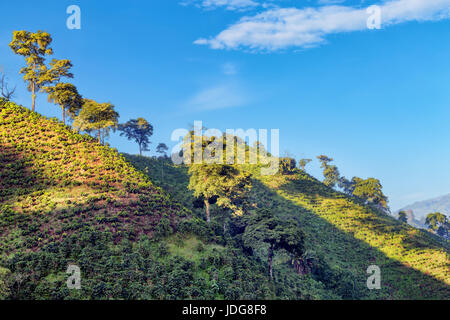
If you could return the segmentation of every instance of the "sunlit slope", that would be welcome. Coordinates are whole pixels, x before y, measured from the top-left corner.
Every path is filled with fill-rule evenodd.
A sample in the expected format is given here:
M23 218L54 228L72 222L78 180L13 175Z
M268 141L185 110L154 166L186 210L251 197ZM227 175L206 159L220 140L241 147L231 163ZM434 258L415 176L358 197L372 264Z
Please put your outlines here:
M366 291L365 284L367 277L366 271L368 266L375 265L380 266L382 279L382 290L371 290L368 296L391 299L450 298L450 264L448 246L435 240L424 232L397 221L389 216L329 188L307 174L300 172L292 175L257 177L261 183L255 190L257 198L261 199L264 206L273 207L280 215L297 217L307 234L308 247L334 268L343 268L356 277L355 287L362 292Z
M260 176L258 168L253 168L253 187L250 197L252 202L261 207L268 207L282 217L294 217L299 220L306 235L307 256L313 259L315 264L319 269L312 277L325 284L328 289L347 299L450 299L449 285L450 277L449 271L448 246L443 242L438 242L427 233L400 223L387 215L329 188L309 175L299 171L288 175ZM138 168L150 175L153 182L159 185L176 199L192 210L192 194L186 191L189 179L186 167L173 165L168 161L135 156L127 156ZM371 290L367 289L367 280L370 275L365 272L370 265L378 265L381 271L381 290ZM283 268L288 272L289 262L279 257L275 262L277 269Z
M48 119L12 103L4 104L0 102L0 299L247 299L331 299L340 297L311 278L301 278L291 271L274 282L269 281L264 262L246 254L230 239L224 238L220 227L213 229L186 207L182 198L178 201L151 182L148 176L137 170L113 149L100 145L90 136L77 134L54 119ZM81 271L81 290L68 289L66 271L69 264L78 265ZM185 185L176 183L175 187L189 197ZM164 173L159 170L151 173L165 179Z
M0 235L1 242L0 252L5 255L13 252L35 250L47 243L59 241L83 229L112 232L115 241L119 241L124 235L138 238L140 234L152 235L161 218L167 216L174 225L180 215L185 215L185 209L174 203L144 175L133 168L113 149L99 145L93 138L74 133L55 119L49 120L12 103L0 106Z

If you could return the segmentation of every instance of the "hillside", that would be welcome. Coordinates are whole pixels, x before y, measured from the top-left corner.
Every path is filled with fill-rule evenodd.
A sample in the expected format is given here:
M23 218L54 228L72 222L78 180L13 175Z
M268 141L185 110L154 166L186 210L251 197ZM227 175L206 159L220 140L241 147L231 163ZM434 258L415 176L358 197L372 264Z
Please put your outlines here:
M209 226L205 223L203 209L196 207L191 192L187 192L188 176L186 167L173 165L169 160L119 154L116 150L101 145L88 135L80 135L53 119L48 119L12 103L0 105L0 298L13 299L343 299L426 299L449 298L450 279L448 249L425 233L402 224L386 215L330 189L310 176L297 170L285 175L262 177L254 169L251 200L259 206L271 208L281 217L298 219L306 235L305 273L298 275L286 255L278 254L274 262L275 280L269 281L263 252L249 253L242 245L239 233L232 230L239 228L240 218L229 220L222 210L214 205L211 212L213 220ZM69 290L66 286L68 264L77 264L82 272L82 290ZM367 267L373 264L380 266L382 274L382 290L371 290L366 287Z
M115 150L99 144L88 135L79 135L55 119L49 119L14 104L0 102L0 299L173 299L340 299L337 294L309 276L301 278L289 267L272 283L268 279L264 263L255 256L247 256L235 240L223 234L222 228L214 223L210 227L192 211L180 204L130 164ZM81 270L81 290L69 290L66 285L68 264L77 264Z
M450 194L443 196L423 201L416 202L401 209L399 211L403 210L407 211L412 210L416 219L421 220L419 221L424 221L425 217L430 213L439 212L444 214L450 217Z
M298 170L286 175L268 176L262 177L253 169L253 188L251 198L261 206L271 208L282 217L294 217L299 221L306 234L308 254L314 262L311 273L315 280L322 282L330 290L347 299L450 299L450 265L448 244L438 241L427 233L401 223L389 216L327 187L311 176ZM192 205L192 198L185 192L188 181L187 168L173 165L165 159L154 159L136 156L125 156L139 168L150 175L154 182L162 187L187 206ZM369 291L366 286L367 275L366 270L369 265L379 265L382 275L382 289ZM287 264L282 256L277 259L278 268L285 268ZM221 220L220 215L215 219Z

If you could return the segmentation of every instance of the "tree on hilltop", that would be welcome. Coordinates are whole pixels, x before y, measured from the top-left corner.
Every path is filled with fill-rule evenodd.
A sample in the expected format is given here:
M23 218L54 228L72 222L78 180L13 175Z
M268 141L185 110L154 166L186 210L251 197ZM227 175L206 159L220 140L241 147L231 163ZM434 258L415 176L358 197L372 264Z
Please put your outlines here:
M63 123L66 124L66 115L68 115L71 119L75 119L78 113L83 107L83 99L74 85L69 83L58 83L54 86L50 87L46 87L45 90L48 94L48 101L54 103L58 105L62 108L63 118Z
M245 246L254 249L260 248L265 244L267 247L267 254L269 273L270 278L273 279L273 259L275 252L282 249L289 253L293 261L297 261L302 255L304 251L304 233L300 228L297 221L293 220L285 221L278 218L268 209L262 208L259 209L252 215L247 218L247 224L242 238Z
M53 50L49 47L52 41L50 34L43 31L38 31L35 33L21 30L23 31L14 31L13 35L13 39L9 45L13 52L24 57L26 61L27 66L22 68L19 73L23 74L24 81L28 83L28 89L32 94L32 111L35 112L35 107L36 93L45 85L47 69L45 65L45 56L53 54Z
M89 132L96 131L99 143L104 143L105 138L109 135L110 130L115 130L118 125L118 119L119 115L114 109L114 105L107 103L99 103L93 100L87 99L83 99L83 106L79 114L76 118L73 124L73 127L79 130Z
M436 213L431 213L427 215L426 220L425 222L429 229L436 233L437 234L443 237L447 237L449 233L450 229L450 223L446 215L443 214L439 212L434 212Z
M407 223L408 221L407 217L407 213L404 211L400 211L398 214L398 220L404 223Z
M321 162L321 168L323 168L323 174L325 178L323 182L326 185L332 188L334 188L339 181L340 179L340 174L338 169L337 166L328 164L333 161L335 160L325 155L321 155L316 158Z
M353 195L361 199L370 204L374 204L384 210L389 210L388 203L388 198L383 194L382 189L383 188L379 180L374 178L362 179L358 177L352 178L353 188Z
M160 156L167 157L167 154L166 153L168 150L169 149L166 144L162 143L159 143L156 149L156 152L160 154L162 155Z
M303 172L304 171L305 171L306 166L311 162L312 162L312 159L301 159L299 162L299 166Z
M120 136L125 136L129 140L134 140L138 144L139 148L139 153L142 157L142 151L149 151L148 147L150 143L149 139L153 134L153 127L148 121L143 118L138 118L136 119L132 119L125 123L119 125L119 131L121 131Z
M194 196L198 198L203 197L206 210L206 220L210 223L210 202L214 199L217 205L223 208L232 210L234 215L242 215L244 212L246 196L251 187L250 176L237 168L236 166L217 164L192 164L189 168L190 180L188 188L194 191Z

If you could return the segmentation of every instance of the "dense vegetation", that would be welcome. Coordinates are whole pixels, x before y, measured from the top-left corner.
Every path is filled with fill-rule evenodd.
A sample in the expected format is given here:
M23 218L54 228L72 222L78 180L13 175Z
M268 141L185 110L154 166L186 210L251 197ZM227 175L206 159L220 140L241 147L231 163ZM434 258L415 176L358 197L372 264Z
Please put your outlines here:
M340 297L348 299L437 299L450 298L450 266L448 242L440 241L428 233L411 227L391 217L376 204L368 205L358 197L345 195L330 188L301 170L292 168L275 176L261 176L258 170L249 169L252 174L252 189L250 198L261 207L270 209L283 219L297 219L304 234L305 248L301 261L300 274L307 274ZM126 155L132 163L150 176L153 182L169 192L176 199L192 210L204 215L203 208L196 208L196 201L185 191L189 183L188 169L183 166L175 166L166 158L149 158ZM382 290L368 290L366 286L367 275L366 271L369 265L378 265L382 273ZM293 272L286 255L277 255L274 262L274 270L282 277ZM212 221L221 224L227 217L219 207L212 206ZM262 260L267 258L266 252L258 252Z
M0 299L381 299L449 299L450 271L448 242L433 234L407 226L406 212L397 221L388 215L388 198L383 194L381 182L374 178L343 178L329 156L317 157L322 164L324 179L322 183L305 172L310 159L301 159L297 170L295 160L288 157L277 159L268 154L261 155L261 145L252 148L233 135L227 142L240 142L246 158L280 160L278 174L269 176L259 174L263 165L195 163L196 153L183 152L188 165L174 165L166 154L168 147L161 142L156 150L160 158L143 157L141 152L148 151L154 127L144 118L132 119L122 125L118 123L119 115L113 104L83 98L73 84L61 81L65 78L73 78L71 61L54 59L47 65L46 57L53 54L51 35L45 32L15 31L10 46L11 50L25 58L26 64L21 70L32 96L32 112L11 102L13 94L1 76L0 123ZM184 140L190 146L200 144L200 152L207 151L212 159L238 155L239 146L227 154L213 148L218 137L194 136L193 130ZM116 130L138 145L140 156L124 155L104 144L111 130ZM50 101L62 108L63 123L34 113L36 93L47 93ZM450 223L445 216L438 212L428 215L426 223L435 234L448 237ZM380 290L368 290L366 269L372 265L380 266L383 284ZM69 289L66 283L68 266L75 264L81 269L82 289ZM66 115L73 123L73 129L66 125ZM86 133L95 133L95 139Z
M275 271L275 280L270 282L266 264L256 255L245 255L239 236L233 238L217 223L208 224L194 211L176 202L173 198L151 182L147 176L133 168L116 150L98 144L94 138L76 133L55 119L49 119L9 102L0 101L0 294L3 299L107 299L161 299L204 298L249 299L263 298L311 299L340 298L309 275L301 278L287 265ZM69 290L66 285L68 264L77 264L82 272L82 290ZM162 176L172 174L169 170L153 173ZM190 202L180 197L180 203ZM277 276L277 272L283 272L283 276Z

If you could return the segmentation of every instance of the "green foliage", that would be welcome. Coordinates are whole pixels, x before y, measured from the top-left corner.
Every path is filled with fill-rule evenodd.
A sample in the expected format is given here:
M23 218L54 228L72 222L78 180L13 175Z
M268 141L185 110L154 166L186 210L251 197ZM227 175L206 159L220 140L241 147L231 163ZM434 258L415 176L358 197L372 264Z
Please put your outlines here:
M166 157L167 155L166 153L169 149L166 144L162 143L159 143L156 149L156 152Z
M271 210L284 228L280 229L281 239L291 239L273 256L273 282L267 278L267 252L262 245L254 245L253 254L244 246L245 216L230 217L228 210L212 204L213 220L208 224L201 218L204 214L200 208L195 208L193 192L188 191L189 178L188 167L171 163L169 159L121 155L115 150L99 145L89 135L79 135L54 119L48 119L9 102L0 104L0 275L0 287L6 299L410 299L449 299L448 288L450 282L448 248L429 233L399 223L373 206L367 206L357 199L332 190L300 170L288 175L260 176L254 168L247 166L238 167L244 175L251 172L252 186L247 195L250 202ZM69 290L65 284L67 264L78 264L82 272L82 290ZM369 291L366 286L366 268L373 263L381 267L382 273L382 290ZM300 243L296 223L286 222L296 220L302 231L302 250L293 255L292 245ZM132 167L127 160L131 160L140 171Z
M287 157L285 157L279 159L279 168L280 166L279 172L282 174L290 174L294 172L296 167L296 163L295 159Z
M276 251L282 249L292 255L293 260L299 259L303 253L304 249L304 236L296 220L283 221L279 218L275 217L273 213L267 209L258 209L254 215L252 215L246 219L247 224L243 236L243 242L246 247L255 248L260 247L262 243L268 244L267 253L270 278L273 278L272 260Z
M143 118L139 118L137 119L132 119L125 123L119 125L119 131L121 131L120 135L125 137L129 140L134 140L138 144L139 148L139 153L141 156L143 151L149 151L148 147L150 143L149 139L153 134L153 126L149 123Z
M312 159L300 159L299 164L299 168L300 166L301 170L305 171L307 165L311 162L312 162Z
M194 191L194 197L203 197L205 200L207 219L208 223L210 221L209 210L209 201L215 198L217 205L223 208L231 209L234 215L243 215L245 208L245 197L251 187L250 176L234 166L217 164L192 164L189 168L190 180L188 188Z
M333 161L333 159L328 157L329 156L321 155L317 157L321 163L321 168L323 168L323 174L325 178L323 182L326 186L333 188L334 188L339 181L340 179L340 174L338 168L334 165L329 165L329 163Z
M48 97L49 102L52 102L59 105L62 109L63 113L63 122L65 125L66 112L70 118L74 119L83 106L83 100L76 87L69 83L57 83L56 85L52 86L45 87L44 90L49 94Z
M448 237L450 230L450 222L446 216L445 215L438 212L434 212L436 213L431 213L427 215L425 223L429 228L430 229L435 232L439 235L443 237Z
M356 177L352 178L353 190L353 195L367 202L367 203L376 205L385 210L388 209L388 202L387 197L383 194L382 190L382 186L379 180L374 178L363 179Z
M107 103L97 103L96 101L88 99L84 99L82 108L79 114L76 118L73 124L73 127L80 131L84 131L88 132L97 131L98 143L104 143L105 138L109 135L110 129L115 130L118 125L118 119L119 115L114 109L114 105Z
M398 220L404 223L407 223L408 221L407 217L407 213L404 211L400 211L398 214Z
M38 31L34 33L22 30L22 31L13 31L13 39L9 45L13 52L24 57L26 61L27 66L22 68L19 72L24 75L23 77L28 84L28 88L32 93L32 111L35 111L35 102L36 94L48 81L47 75L48 70L45 64L45 56L53 54L53 50L49 47L52 41L50 34L42 31Z
M7 298L10 294L11 271L8 269L0 267L0 300L3 300Z

